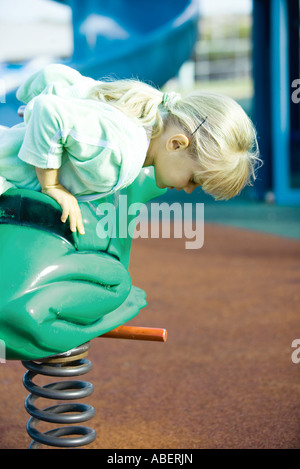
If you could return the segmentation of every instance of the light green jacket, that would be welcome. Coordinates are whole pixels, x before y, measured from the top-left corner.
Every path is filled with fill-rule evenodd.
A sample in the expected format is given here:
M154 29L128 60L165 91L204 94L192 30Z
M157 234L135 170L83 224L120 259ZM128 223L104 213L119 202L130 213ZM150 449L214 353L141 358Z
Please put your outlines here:
M64 65L49 65L34 74L18 89L17 98L26 104L24 122L11 128L0 127L0 194L12 187L40 190L40 186L36 176L35 167L59 169L60 182L80 200L92 200L115 192L131 184L137 177L143 165L148 147L148 141L145 129L134 122L123 113L112 106L96 100L88 99L88 95L97 82Z

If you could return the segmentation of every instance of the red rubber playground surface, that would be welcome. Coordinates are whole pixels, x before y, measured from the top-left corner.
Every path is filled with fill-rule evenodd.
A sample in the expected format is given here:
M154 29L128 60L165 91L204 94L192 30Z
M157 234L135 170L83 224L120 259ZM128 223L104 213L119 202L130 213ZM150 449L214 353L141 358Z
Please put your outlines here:
M95 407L96 415L88 424L97 431L97 439L86 448L128 449L257 448L300 448L299 422L300 418L300 364L292 361L292 341L300 338L299 315L300 241L231 227L206 224L204 246L197 250L186 250L184 239L136 239L133 243L130 270L134 284L147 291L149 305L129 324L167 328L168 338L166 343L97 338L91 342L89 357L93 363L93 370L82 378L92 382L95 389L93 395L84 400ZM26 432L27 413L24 408L24 400L28 393L21 384L25 369L20 363L11 361L0 365L1 392L0 413L0 449L28 448L30 440Z

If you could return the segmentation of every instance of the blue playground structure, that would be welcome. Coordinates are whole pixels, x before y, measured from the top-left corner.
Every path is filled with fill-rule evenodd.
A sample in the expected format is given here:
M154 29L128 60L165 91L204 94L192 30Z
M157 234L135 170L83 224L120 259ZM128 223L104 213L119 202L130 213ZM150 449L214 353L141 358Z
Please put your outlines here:
M118 78L137 78L160 87L177 74L180 66L190 58L198 35L198 22L199 12L197 0L157 0L148 1L132 0L108 0L104 1L94 0L67 0L59 2L69 5L72 10L74 49L72 57L61 62L74 68L84 75L97 79L107 76L112 76ZM17 115L17 110L20 104L15 98L15 89L6 95L5 106L0 106L0 125L13 125L19 122ZM17 65L8 66L8 72L15 70L16 74L20 76L20 82L24 79L27 66L30 75L34 71L25 63Z
M72 65L83 74L97 79L103 76L113 74L120 78L136 77L142 80L151 82L160 87L168 80L176 75L181 65L189 59L198 34L198 1L192 0L166 0L162 1L118 0L99 1L95 0L67 0L72 9L73 15L74 53L72 59Z
M254 114L261 154L265 164L260 170L260 180L256 186L263 197L267 190L274 193L276 203L280 205L300 205L300 98L299 31L299 0L253 0L253 62L254 74Z

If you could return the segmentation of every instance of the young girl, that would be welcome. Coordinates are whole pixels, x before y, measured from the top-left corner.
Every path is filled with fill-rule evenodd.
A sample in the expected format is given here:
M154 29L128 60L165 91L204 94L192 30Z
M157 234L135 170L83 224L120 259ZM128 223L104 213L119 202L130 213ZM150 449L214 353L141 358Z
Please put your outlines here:
M173 92L163 93L151 86L135 80L97 81L83 76L71 68L61 65L50 65L30 78L18 89L17 98L26 104L24 122L11 128L0 128L0 194L12 187L25 188L41 191L56 200L62 209L62 223L69 217L71 230L84 234L84 229L78 201L100 198L130 185L138 175L142 167L153 165L157 187L175 189L191 193L197 185L217 200L233 198L255 178L255 170L259 161L255 130L250 119L235 101L225 96L204 92L194 92L185 97Z

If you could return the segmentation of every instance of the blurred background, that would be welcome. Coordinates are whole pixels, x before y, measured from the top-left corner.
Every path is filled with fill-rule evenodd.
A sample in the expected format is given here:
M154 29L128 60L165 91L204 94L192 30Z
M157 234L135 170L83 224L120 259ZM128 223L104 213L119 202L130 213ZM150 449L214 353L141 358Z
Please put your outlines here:
M150 0L68 0L64 1L38 0L0 0L0 125L13 125L21 121L16 113L19 105L15 97L16 89L25 78L48 63L64 63L77 69L83 74L98 79L109 74L118 78L136 77L168 90L175 90L184 93L201 88L226 94L237 100L251 117L256 125L263 166L253 187L247 187L239 197L227 202L216 202L197 188L191 197L171 190L164 197L168 202L205 202L205 222L227 224L300 239L300 133L299 0Z

